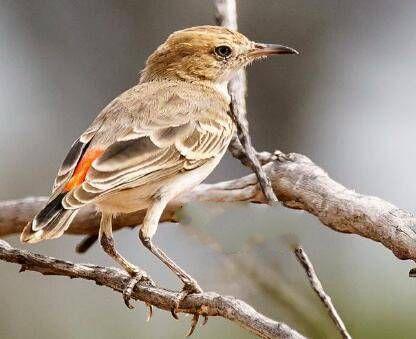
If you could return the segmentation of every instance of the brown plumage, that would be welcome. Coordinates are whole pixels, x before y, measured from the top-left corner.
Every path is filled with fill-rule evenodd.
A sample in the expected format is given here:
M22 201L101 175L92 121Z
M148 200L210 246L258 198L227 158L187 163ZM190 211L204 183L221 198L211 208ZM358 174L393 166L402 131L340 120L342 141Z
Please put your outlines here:
M68 227L79 209L88 204L95 204L103 214L99 233L103 249L133 276L136 282L143 278L149 280L146 273L130 263L116 251L112 236L111 223L113 215L147 209L147 213L138 236L144 245L178 275L184 283L187 292L197 292L201 290L195 280L179 267L150 240L156 231L161 213L169 201L184 190L190 189L205 179L218 163L227 148L235 129L232 121L228 114L230 99L227 92L227 83L235 72L255 60L270 54L297 53L292 49L279 45L269 45L254 43L241 34L221 27L211 26L200 26L173 33L149 58L141 75L140 83L123 93L106 106L89 127L74 143L58 172L49 203L25 228L21 236L22 241L32 243L61 236ZM129 295L125 295L127 303Z

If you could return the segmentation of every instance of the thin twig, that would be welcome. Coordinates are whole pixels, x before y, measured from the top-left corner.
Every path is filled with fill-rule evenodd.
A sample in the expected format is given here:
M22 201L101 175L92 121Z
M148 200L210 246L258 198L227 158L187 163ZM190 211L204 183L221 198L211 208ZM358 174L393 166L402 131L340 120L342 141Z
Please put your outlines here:
M297 246L294 251L295 254L299 262L305 270L306 274L311 286L327 309L330 316L333 321L338 329L343 338L348 339L352 339L346 328L343 322L331 300L330 296L325 292L321 283L308 256L301 246Z
M245 99L246 91L246 77L244 71L240 71L230 82L228 88L231 97L230 114L236 125L239 144L235 137L229 145L230 153L234 155L239 154L237 157L241 160L241 154L244 153L246 163L257 176L260 186L268 202L271 203L278 201L274 193L269 179L262 168L256 152L252 145L248 125ZM216 18L217 24L226 27L230 29L237 30L237 12L235 0L214 0L216 11ZM241 145L244 151L241 150Z
M245 126L241 121L239 110L235 108L238 107L237 98L231 92L231 115L233 118L237 127L237 133L240 141L245 151L245 154L248 160L248 164L251 170L255 173L263 193L265 196L269 204L278 201L278 200L272 188L270 180L263 169L257 157L257 153L253 147L251 143L251 139L248 130Z
M268 318L258 312L248 304L231 296L223 296L213 292L203 292L205 293L191 294L180 302L178 311L183 313L196 314L207 316L219 316L236 323L242 327L262 338L304 338L303 336L285 324ZM106 286L121 293L131 278L127 273L119 269L86 264L76 264L58 259L14 248L4 241L0 239L0 260L21 265L21 271L30 270L46 275L66 276L72 278L78 278L95 281L99 285ZM169 311L173 308L178 297L178 293L160 288L139 284L133 289L132 298L154 306L163 310Z

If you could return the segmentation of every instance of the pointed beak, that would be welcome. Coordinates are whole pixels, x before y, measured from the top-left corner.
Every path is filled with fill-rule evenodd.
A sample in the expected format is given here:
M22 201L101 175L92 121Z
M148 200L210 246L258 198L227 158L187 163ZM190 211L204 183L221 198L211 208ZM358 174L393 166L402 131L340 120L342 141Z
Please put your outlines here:
M256 43L254 44L254 48L253 50L249 52L249 56L254 57L254 58L272 55L289 54L294 54L299 55L298 51L290 47L282 45L276 44L272 44Z

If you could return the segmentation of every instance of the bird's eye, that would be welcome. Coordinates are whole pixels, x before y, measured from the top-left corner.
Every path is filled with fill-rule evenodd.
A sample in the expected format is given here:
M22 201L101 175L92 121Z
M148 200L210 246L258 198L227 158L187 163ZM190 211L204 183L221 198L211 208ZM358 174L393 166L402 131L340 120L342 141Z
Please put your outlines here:
M226 58L230 56L232 52L231 48L229 46L225 45L222 45L215 48L214 51L216 55L222 58Z

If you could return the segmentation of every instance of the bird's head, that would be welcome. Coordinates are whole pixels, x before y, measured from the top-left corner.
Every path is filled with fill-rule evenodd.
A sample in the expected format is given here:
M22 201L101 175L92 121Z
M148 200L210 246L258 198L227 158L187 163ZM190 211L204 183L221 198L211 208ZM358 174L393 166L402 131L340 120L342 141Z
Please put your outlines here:
M290 54L299 54L296 50L286 46L253 42L242 34L219 26L198 26L175 32L148 58L145 69L142 71L141 82L164 79L171 79L191 81L209 81L215 83L223 83L228 81L235 72L254 61L271 55Z

